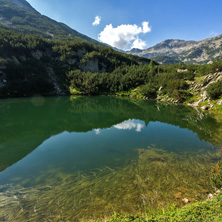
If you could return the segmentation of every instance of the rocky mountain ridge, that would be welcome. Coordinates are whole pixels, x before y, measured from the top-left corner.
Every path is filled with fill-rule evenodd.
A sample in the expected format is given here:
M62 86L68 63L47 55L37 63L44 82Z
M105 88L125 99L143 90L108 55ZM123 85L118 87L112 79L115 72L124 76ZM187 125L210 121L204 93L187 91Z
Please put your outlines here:
M182 63L191 64L204 64L209 63L213 61L222 60L222 35L218 35L218 36L199 41L188 41L176 39L169 39L162 42L154 46L144 50L133 49L127 53L129 53L140 56L155 59L156 57L158 62L164 64L174 63L173 60L181 61ZM171 58L173 61L164 61L165 57Z

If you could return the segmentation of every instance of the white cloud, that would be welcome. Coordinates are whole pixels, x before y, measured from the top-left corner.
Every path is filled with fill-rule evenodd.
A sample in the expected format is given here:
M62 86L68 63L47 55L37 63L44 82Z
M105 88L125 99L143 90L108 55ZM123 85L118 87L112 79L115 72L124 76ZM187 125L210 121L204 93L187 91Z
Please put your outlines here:
M145 41L144 41L139 38L139 34L151 32L151 27L150 27L148 22L143 22L141 27L134 24L135 25L127 24L123 24L119 26L115 27L112 26L112 24L106 25L106 26L103 31L99 34L99 40L112 46L121 49L125 49L135 42L134 46L135 45L139 45L140 47L141 48L146 46L146 45Z
M101 133L100 129L94 129L94 130L97 136L98 135Z
M133 43L131 48L135 48L142 49L146 48L147 45L146 42L138 38L133 42Z
M218 35L219 35L219 34L213 31L210 33L209 33L208 37L214 37Z
M149 23L144 21L142 24L143 28L143 33L146 33L151 32L151 27L149 27Z
M134 129L138 132L142 132L141 131L144 126L143 124L135 122L135 120L128 120L126 121L125 121L119 124L113 126L114 128L122 130L130 130Z
M101 17L100 16L96 16L93 23L91 24L94 26L98 26L99 25L101 21Z

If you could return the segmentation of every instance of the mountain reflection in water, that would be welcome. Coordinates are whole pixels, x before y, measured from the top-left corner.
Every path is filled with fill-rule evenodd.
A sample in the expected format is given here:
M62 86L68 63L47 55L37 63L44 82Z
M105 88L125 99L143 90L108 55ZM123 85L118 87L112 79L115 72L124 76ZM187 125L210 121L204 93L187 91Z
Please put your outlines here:
M165 104L152 101L147 101L108 97L62 97L60 98L42 98L41 103L33 99L13 99L0 101L0 207L0 219L16 217L15 221L23 221L28 218L32 221L40 221L47 219L55 221L59 218L74 221L83 218L105 217L111 215L114 211L125 214L142 212L145 206L156 209L160 206L166 206L173 203L180 206L182 196L194 201L205 198L208 187L208 178L206 177L211 165L219 159L221 155L218 149L222 142L222 124L218 116L202 112L189 107ZM34 215L32 209L36 209Z
M2 100L0 104L0 169L1 171L20 160L30 153L52 136L58 135L64 132L73 132L77 133L90 132L94 130L95 134L100 134L102 129L109 129L113 126L116 129L133 129L137 132L141 132L144 129L151 123L159 122L168 124L189 130L196 134L200 140L204 140L214 145L219 145L222 143L220 135L221 129L221 124L210 114L195 110L189 107L165 104L152 101L145 101L106 97L61 97L57 98L45 98L41 106L37 106L33 105L33 99L16 99ZM161 134L157 132L155 136L160 138Z

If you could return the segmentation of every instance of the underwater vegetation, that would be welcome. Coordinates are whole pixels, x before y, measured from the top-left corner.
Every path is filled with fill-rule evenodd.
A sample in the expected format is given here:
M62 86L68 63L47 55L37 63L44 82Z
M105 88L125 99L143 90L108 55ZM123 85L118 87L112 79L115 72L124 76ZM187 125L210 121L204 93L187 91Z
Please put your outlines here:
M213 190L210 181L210 177L209 173L212 166L221 158L221 153L219 149L212 152L206 152L198 151L191 154L184 152L179 154L152 147L145 149L138 149L138 155L136 159L126 163L123 167L114 169L107 167L102 168L88 174L80 172L71 175L65 174L60 174L60 179L53 186L45 184L34 187L25 187L9 185L0 186L0 221L24 221L28 219L28 221L83 221L87 220L94 221L101 219L101 222L111 217L110 221L133 221L139 213L142 217L136 221L150 221L141 218L155 215L161 211L167 217L172 209L172 205L176 207L182 207L187 204L184 200L185 198L196 207L198 201L206 199L207 194ZM182 210L179 214L175 208L173 215L182 215L189 211L189 207ZM133 220L127 219L117 215L132 215ZM219 203L217 204L221 204L221 196L218 196ZM202 203L202 209L205 205Z
M22 99L6 100L1 102L0 142L0 221L30 222L49 221L138 221L221 221L221 194L214 195L208 200L209 193L214 193L221 187L221 158L222 154L220 150L222 142L222 116L184 106L132 99L108 97L64 97L62 98L44 98L44 104L40 107L35 107L30 99Z

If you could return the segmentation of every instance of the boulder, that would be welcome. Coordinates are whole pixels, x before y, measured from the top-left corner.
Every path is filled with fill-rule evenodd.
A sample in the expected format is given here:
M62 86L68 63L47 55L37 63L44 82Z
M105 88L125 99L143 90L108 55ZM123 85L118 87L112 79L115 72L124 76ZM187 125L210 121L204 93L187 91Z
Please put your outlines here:
M181 200L185 203L188 203L190 201L186 198L185 198Z
M208 110L208 107L206 106L202 106L201 109L204 110Z
M220 100L216 103L219 105L222 105L222 100Z

